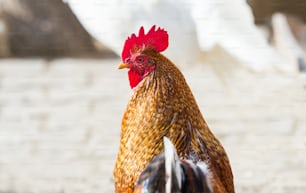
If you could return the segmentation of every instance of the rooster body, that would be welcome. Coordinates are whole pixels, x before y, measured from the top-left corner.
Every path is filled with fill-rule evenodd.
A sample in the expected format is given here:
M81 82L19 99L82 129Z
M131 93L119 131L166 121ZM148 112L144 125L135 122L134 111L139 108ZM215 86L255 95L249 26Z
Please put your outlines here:
M153 159L163 151L163 137L167 136L174 145L181 160L189 160L195 163L199 162L203 162L207 164L209 172L208 177L214 193L234 193L233 178L228 158L222 146L209 129L201 113L193 95L182 74L176 66L168 59L160 53L167 48L168 35L165 31L161 29L156 30L154 25L148 33L144 34L143 28L140 29L138 38L134 35L127 39L122 54L122 58L124 62L119 68L125 67L130 69L129 74L130 85L134 90L123 117L122 122L120 146L117 160L114 171L116 192L133 192L136 184L142 171L148 166Z

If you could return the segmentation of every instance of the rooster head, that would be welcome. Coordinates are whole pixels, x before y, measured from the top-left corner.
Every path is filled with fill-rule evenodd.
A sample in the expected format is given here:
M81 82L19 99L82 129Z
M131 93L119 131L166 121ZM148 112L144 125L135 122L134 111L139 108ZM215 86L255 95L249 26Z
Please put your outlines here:
M142 26L140 29L138 35L132 34L125 42L122 53L122 63L117 67L120 69L125 68L129 69L128 75L131 88L136 87L144 77L148 76L155 69L156 65L156 61L149 55L145 53L145 50L149 50L158 53L163 51L167 49L168 45L168 36L167 32L163 29L159 28L156 29L155 25L153 25L146 35Z

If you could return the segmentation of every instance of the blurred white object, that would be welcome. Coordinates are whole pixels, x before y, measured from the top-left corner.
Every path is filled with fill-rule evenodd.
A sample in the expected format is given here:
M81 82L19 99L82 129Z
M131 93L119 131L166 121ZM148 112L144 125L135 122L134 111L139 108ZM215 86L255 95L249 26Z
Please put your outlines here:
M245 0L236 0L230 1L224 0L220 0L198 1L194 0L193 13L192 13L196 24L199 43L202 50L209 50L213 45L218 44L238 59L245 65L257 71L276 70L288 72L295 71L295 67L283 59L279 53L277 53L275 49L269 45L267 41L258 28L254 25L254 21L251 9L247 4Z
M174 60L187 62L189 57L190 60L198 57L199 50L196 38L195 27L188 7L183 5L184 2L180 0L149 0L145 1L139 0L85 0L66 0L73 11L87 30L98 40L107 46L120 56L125 39L132 33L138 33L140 26L144 26L146 31L154 24L167 30L170 35L169 46L167 52L168 57Z
M170 36L170 43L166 55L177 63L192 63L197 62L200 54L208 51L217 44L224 48L228 52L240 60L242 64L256 71L277 70L288 72L289 71L294 71L294 66L284 62L278 53L268 43L253 23L253 17L251 13L250 8L244 0L207 0L203 1L193 0L150 0L146 1L136 0L115 0L111 1L107 0L66 0L69 4L73 11L87 30L98 40L120 55L124 41L131 32L138 32L139 26L144 26L147 30L154 24L162 27L166 29Z
M277 49L282 55L286 57L287 61L292 64L298 64L300 69L300 71L302 71L306 70L305 68L305 64L304 51L302 47L299 44L292 33L290 27L288 23L287 18L284 14L277 13L272 16L272 24L274 31L274 37L275 45Z

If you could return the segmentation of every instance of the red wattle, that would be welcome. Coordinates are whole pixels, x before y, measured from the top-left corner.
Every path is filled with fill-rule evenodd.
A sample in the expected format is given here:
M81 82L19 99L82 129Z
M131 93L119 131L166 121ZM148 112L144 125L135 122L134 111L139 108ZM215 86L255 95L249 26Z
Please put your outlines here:
M138 73L134 71L130 70L129 69L128 74L130 85L130 86L132 89L137 86L140 81L142 80L142 76Z

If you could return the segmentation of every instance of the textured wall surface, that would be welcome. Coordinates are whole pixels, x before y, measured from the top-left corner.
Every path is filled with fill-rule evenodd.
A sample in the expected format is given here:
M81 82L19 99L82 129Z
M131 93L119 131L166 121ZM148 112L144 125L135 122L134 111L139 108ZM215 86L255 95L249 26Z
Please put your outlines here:
M119 143L121 117L131 93L128 83L126 71L119 71L115 69L120 59L104 60L80 60L66 59L47 61L40 59L32 59L24 60L9 59L0 61L0 193L107 193L113 192L112 171ZM257 74L242 70L225 72L221 76L208 66L193 65L182 70L193 91L200 107L213 132L219 137L228 152L233 168L237 193L264 193L268 192L283 193L306 193L306 75L264 74Z

